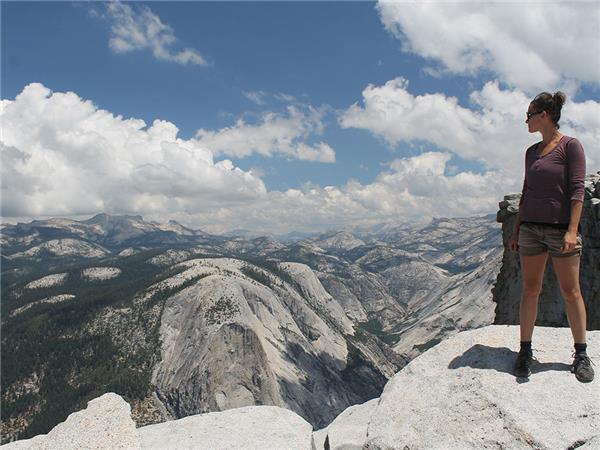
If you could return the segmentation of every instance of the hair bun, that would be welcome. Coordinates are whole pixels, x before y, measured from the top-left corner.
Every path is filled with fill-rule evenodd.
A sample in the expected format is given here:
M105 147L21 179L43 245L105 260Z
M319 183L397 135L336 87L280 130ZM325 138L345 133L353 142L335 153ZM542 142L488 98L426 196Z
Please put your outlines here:
M560 109L566 101L566 95L561 91L559 91L553 94L553 101L557 109L561 110Z

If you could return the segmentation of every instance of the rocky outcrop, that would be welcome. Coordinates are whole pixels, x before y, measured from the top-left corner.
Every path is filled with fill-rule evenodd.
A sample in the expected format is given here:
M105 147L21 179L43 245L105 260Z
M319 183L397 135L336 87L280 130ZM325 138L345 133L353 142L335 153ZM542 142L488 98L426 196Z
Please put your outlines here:
M352 406L343 411L327 428L313 432L315 448L319 449L340 450L361 450L366 439L368 426L373 412L380 400L376 398L362 404Z
M454 275L451 280L439 294L428 297L419 310L415 312L407 322L394 349L408 360L412 359L448 337L465 330L483 327L493 323L495 305L492 300L491 287L499 272L501 257L501 250L497 249L488 256L488 261L480 265L477 269L470 272Z
M160 322L161 358L153 372L152 381L158 396L172 419L195 414L261 404L281 406L293 410L316 426L327 424L348 405L374 397L398 368L365 339L355 342L350 353L347 340L354 340L354 327L342 308L324 288L307 265L295 263L279 263L273 272L236 259L217 258L192 260L180 264L187 270L161 283L167 285L196 277L198 281L167 299ZM371 364L354 377L348 365L360 352ZM359 383L370 386L370 390L360 389Z
M570 371L572 336L567 328L538 327L534 348L535 362L530 379L517 379L511 374L520 332L517 326L493 325L459 333L434 347L412 361L388 382L380 398L347 408L327 428L313 432L310 424L291 411L274 406L253 406L190 416L180 419L133 429L128 405L117 395L110 393L90 402L87 409L73 414L48 434L6 445L6 449L134 448L148 449L169 448L210 449L338 449L391 450L504 448L549 450L574 448L597 449L600 438L600 377L589 383L579 383ZM592 360L600 361L600 330L588 333L589 353Z
M583 242L580 271L580 284L587 311L587 329L592 330L600 329L600 171L596 174L588 175L585 182L585 196L582 215L580 223ZM511 194L504 197L497 215L497 221L502 223L504 250L501 270L493 291L493 301L497 304L494 324L519 324L519 307L522 289L521 270L518 254L510 251L509 246L513 236L520 194ZM539 302L537 324L544 326L568 326L564 302L560 293L560 289L549 258Z
M139 428L138 433L142 449L230 449L260 450L271 449L312 450L312 426L298 415L287 409L271 406L250 406L226 411L190 416L181 419Z
M108 393L89 402L86 409L72 414L62 423L53 428L48 435L40 435L30 439L18 441L1 446L4 450L28 450L125 449L129 450L142 449L235 449L256 450L273 449L312 450L312 426L293 412L279 407L267 406L248 407L233 409L228 411L189 416L182 419L136 428L130 414L130 407L118 394Z
M517 379L511 374L516 353L513 349L518 346L519 330L517 326L489 326L484 328L462 332L446 340L414 360L388 382L371 417L367 432L365 449L478 449L482 448L541 449L564 449L578 447L600 433L600 379L587 384L579 383L570 371L572 338L569 328L537 327L533 353L537 361L528 380ZM600 332L588 332L588 339L591 359L598 361L600 357Z
M120 276L122 272L121 269L114 267L92 267L81 270L81 274L84 279L91 281L101 281L111 279Z
M108 393L88 402L88 407L84 410L73 413L63 422L54 427L48 434L35 436L31 439L21 440L1 446L2 449L13 450L31 450L35 449L54 450L77 449L125 449L130 450L141 449L140 440L133 420L130 415L131 409L129 404L118 395L113 393Z
M26 251L13 254L6 257L11 259L20 258L26 258L39 257L44 254L59 256L73 256L87 258L96 258L106 256L111 252L100 245L96 245L89 242L77 239L65 238L67 239L53 239L36 246L32 247Z
M25 289L37 289L49 287L56 286L63 284L68 275L67 273L61 273L55 274L45 276L39 279L33 281L29 283L24 286Z

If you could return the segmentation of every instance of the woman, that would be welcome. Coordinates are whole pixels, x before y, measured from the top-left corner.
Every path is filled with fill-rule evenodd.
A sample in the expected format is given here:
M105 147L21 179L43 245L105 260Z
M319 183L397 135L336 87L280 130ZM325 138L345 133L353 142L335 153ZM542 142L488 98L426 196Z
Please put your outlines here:
M579 271L582 242L579 228L584 196L585 158L582 146L578 140L560 133L558 123L566 96L561 92L553 94L545 92L535 97L529 105L526 122L530 133L540 132L543 140L528 148L525 157L525 174L521 199L513 239L510 245L512 251L519 252L522 271L523 290L520 308L520 326L521 348L515 362L514 374L519 377L527 377L531 374L532 356L531 342L537 314L537 305L549 253L566 305L567 316L575 344L575 353L571 370L580 382L591 382L594 377L591 361L586 352L586 311L579 283Z

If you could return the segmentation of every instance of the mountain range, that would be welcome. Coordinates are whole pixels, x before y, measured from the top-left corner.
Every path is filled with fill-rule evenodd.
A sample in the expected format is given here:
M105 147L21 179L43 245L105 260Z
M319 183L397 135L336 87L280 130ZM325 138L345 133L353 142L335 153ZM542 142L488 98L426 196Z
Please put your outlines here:
M92 399L111 391L120 395L131 405L131 415L138 427L200 414L256 405L280 406L296 413L318 430L351 406L377 398L388 381L418 355L459 332L494 324L517 324L521 286L518 254L508 251L520 195L505 195L497 215L457 219L437 218L425 226L384 225L363 229L333 231L285 240L239 232L234 236L215 236L171 222L164 224L144 221L142 217L99 214L85 221L54 219L2 226L2 301L1 305L2 335L2 442L44 434ZM584 247L581 262L581 287L588 313L588 330L600 327L600 173L587 176L581 225ZM541 295L537 325L568 327L563 301L549 263Z
M378 396L387 380L407 362L448 335L464 329L492 323L494 306L489 292L499 270L502 253L500 228L492 216L457 219L437 218L425 227L389 226L370 230L326 232L284 242L270 237L216 236L171 221L165 224L144 221L142 217L99 214L87 220L52 219L2 226L2 410L3 435L25 437L45 432L98 393L114 390L132 402L132 414L141 425L198 413L256 404L280 405L294 411L319 428L349 406Z

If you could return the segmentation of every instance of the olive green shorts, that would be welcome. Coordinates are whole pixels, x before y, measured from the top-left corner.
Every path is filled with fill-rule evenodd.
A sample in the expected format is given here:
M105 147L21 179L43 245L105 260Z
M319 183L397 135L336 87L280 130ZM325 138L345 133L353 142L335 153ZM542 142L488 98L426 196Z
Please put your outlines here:
M525 256L534 256L548 251L552 257L581 256L583 243L581 233L577 233L576 244L572 251L564 254L561 250L564 243L563 239L567 230L544 224L536 224L528 222L520 224L518 242L519 250L519 254Z

